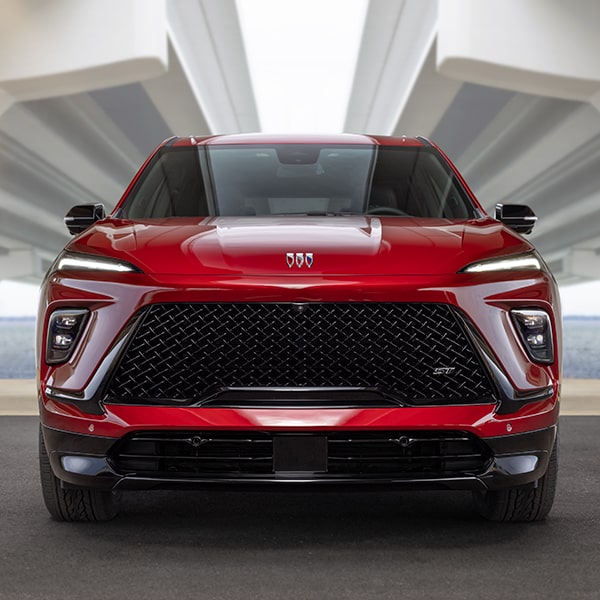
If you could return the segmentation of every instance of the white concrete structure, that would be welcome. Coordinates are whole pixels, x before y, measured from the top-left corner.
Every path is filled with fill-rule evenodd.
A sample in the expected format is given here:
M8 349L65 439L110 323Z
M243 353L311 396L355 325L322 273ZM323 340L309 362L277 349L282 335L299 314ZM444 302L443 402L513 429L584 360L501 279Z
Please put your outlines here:
M181 135L260 130L235 0L0 0L0 278L38 279L68 237L61 218L74 203L102 202L110 209L119 198L129 178L155 144L173 133ZM532 238L563 283L600 278L600 26L600 3L589 0L370 0L345 125L345 130L385 134L423 134L437 141L457 164L488 211L499 201L530 204L540 218Z
M597 58L600 54L600 4L594 0L418 0L371 0L346 123L346 130L428 135L442 146L459 167L488 211L499 201L530 204L540 218L532 237L562 283L600 278L600 62Z
M258 130L259 126L234 0L55 0L46 3L35 0L0 0L0 278L22 278L37 281L68 238L61 218L74 203L103 202L109 210L115 205L135 170L158 142L174 133L185 135Z
M56 0L44 3L14 0L3 0L0 24L0 56L5 57L0 63L0 77L4 110L13 102L85 92L93 89L118 85L161 75L167 71L167 37L164 25L165 2L146 2L139 0L106 3L101 0L89 0L84 3L76 0Z

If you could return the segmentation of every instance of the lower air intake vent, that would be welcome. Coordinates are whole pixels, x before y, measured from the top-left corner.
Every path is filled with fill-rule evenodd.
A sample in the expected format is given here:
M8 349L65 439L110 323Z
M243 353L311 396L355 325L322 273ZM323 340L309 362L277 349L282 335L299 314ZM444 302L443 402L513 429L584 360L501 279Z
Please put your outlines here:
M414 432L332 432L315 435L293 436L263 432L141 432L130 435L118 442L111 454L111 461L117 473L166 479L175 478L230 478L262 477L271 478L285 457L276 456L281 445L273 442L287 438L287 450L292 453L297 466L301 471L303 459L310 465L315 463L314 448L321 449L323 468L313 476L320 478L438 478L482 474L490 464L490 451L477 438L464 432L442 431ZM323 441L320 445L310 443L317 439ZM309 450L312 456L303 457Z

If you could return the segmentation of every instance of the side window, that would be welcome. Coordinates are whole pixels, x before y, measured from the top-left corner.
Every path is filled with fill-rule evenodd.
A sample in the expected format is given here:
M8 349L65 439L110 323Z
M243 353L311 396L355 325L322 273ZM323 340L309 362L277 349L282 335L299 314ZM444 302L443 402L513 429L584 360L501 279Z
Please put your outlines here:
M196 149L191 147L182 149L166 149L150 167L149 171L126 204L124 212L125 216L135 219L177 217L204 216L208 215L207 201Z
M430 210L431 216L446 218L462 219L469 218L470 214L465 205L460 192L455 185L453 176L444 169L437 159L428 154L427 168L425 176L427 182L426 186L431 193L431 203Z

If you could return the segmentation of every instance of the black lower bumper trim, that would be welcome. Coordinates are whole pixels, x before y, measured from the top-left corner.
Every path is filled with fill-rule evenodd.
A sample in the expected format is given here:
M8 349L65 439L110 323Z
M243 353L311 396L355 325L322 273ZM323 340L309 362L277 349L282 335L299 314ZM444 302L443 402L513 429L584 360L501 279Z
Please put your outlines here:
M489 490L521 486L533 483L539 480L546 472L551 452L556 442L557 425L526 433L482 439L494 453L494 461L488 473L482 476L481 479Z
M521 434L480 439L490 452L490 460L484 472L474 473L456 473L451 476L433 476L422 473L397 477L380 474L356 473L349 476L327 473L267 473L260 475L244 475L238 476L202 473L192 476L184 476L159 474L153 475L117 472L111 458L114 447L120 443L120 439L77 434L43 427L44 438L54 473L66 485L103 489L205 488L223 486L248 490L254 488L299 489L303 488L364 490L369 489L469 489L474 490L497 489L522 486L534 483L544 475L556 437L556 425L545 429Z

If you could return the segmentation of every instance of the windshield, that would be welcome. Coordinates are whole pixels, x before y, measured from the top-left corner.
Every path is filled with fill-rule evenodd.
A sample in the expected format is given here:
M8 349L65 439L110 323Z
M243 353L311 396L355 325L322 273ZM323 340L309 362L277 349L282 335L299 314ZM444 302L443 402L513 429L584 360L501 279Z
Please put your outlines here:
M280 144L271 145L226 145L162 149L143 175L121 209L121 216L132 219L209 216L322 215L364 214L405 217L465 219L475 216L474 208L450 169L432 149L423 147L398 147L363 145Z

